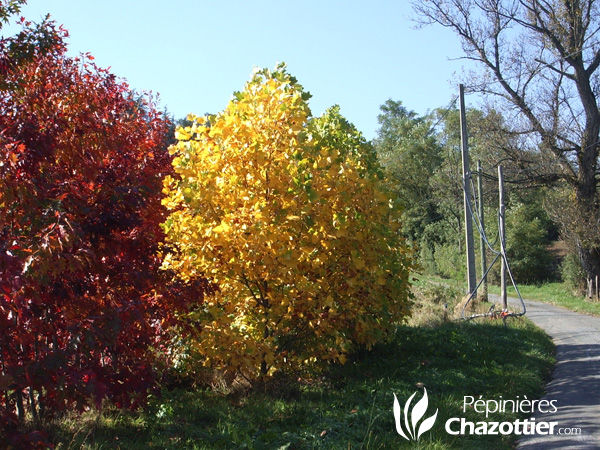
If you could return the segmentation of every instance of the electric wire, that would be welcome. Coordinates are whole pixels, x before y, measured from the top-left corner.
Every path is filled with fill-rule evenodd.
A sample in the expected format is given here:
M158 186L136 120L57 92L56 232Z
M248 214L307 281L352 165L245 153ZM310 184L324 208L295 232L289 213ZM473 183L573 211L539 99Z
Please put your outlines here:
M433 132L437 127L447 116L454 108L459 98L459 95L455 95L448 105L444 109L443 107L443 112L435 123L431 126L430 127L430 132Z
M490 243L485 231L481 224L479 215L474 212L471 203L471 197L476 198L472 182L471 172L468 172L463 179L463 190L468 199L467 203L467 210L470 218L476 225L478 231L488 247L496 256L492 262L488 267L477 285L470 294L461 311L461 317L466 320L471 320L478 317L495 317L499 315L503 320L506 326L506 317L518 317L526 314L526 307L511 270L506 253L505 236L503 236L501 230L502 228L500 224L502 220L501 211L498 211L498 239L500 242L500 251L496 250ZM522 309L520 313L503 310L499 312L495 311L494 304L487 313L472 314L469 318L465 316L465 312L469 304L480 286L486 278L489 272L498 259L501 259L505 266L512 284L520 301ZM468 179L470 183L465 180Z
M499 233L497 233L495 238L494 243L490 243L486 232L484 227L481 222L481 213L478 207L478 197L474 196L474 203L475 214L471 209L470 214L474 219L474 222L480 234L490 251L496 254L500 253L494 249L494 248L498 241L499 237ZM471 175L470 173L469 176L471 187L471 192L475 193L475 191ZM468 203L469 208L471 208L471 202Z
M496 255L493 261L486 270L479 283L470 294L461 312L462 318L469 320L476 317L489 316L496 316L493 304L488 313L482 314L474 314L469 317L465 317L465 310L489 272L498 259L501 258L513 286L517 294L522 306L522 313L510 313L504 310L500 314L506 326L506 317L511 316L523 316L526 312L526 307L513 276L507 256L506 245L506 237L502 231L501 222L504 218L500 209L498 212L498 236L497 238L500 242L500 250L495 250L490 243L480 219L480 211L474 211L478 214L475 214L471 205L471 197L478 198L473 193L474 189L470 172L464 175L462 182L464 194L467 200L466 204L469 217L475 223L480 234L487 247ZM593 45L590 45L570 54L561 57L549 63L539 59L535 61L540 65L534 71L534 76L538 76L545 68L550 68L559 62L568 60L568 59L593 47ZM520 72L506 78L486 81L486 85L471 87L471 91L486 91L487 94L495 94L495 92L488 90L490 85L498 83L508 83L517 79L520 85L523 74ZM584 151L600 144L599 140L579 150ZM495 176L487 175L479 174L495 180ZM468 178L470 183L466 183Z

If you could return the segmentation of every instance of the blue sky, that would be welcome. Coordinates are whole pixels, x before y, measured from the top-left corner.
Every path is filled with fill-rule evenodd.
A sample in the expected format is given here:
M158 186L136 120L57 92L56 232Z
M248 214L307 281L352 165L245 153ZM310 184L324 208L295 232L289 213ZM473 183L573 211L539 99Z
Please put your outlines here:
M308 0L292 2L268 0L223 0L218 2L194 0L147 1L133 0L29 0L21 14L29 20L38 21L48 13L69 31L69 54L89 52L96 58L95 62L128 82L133 89L151 91L160 95L160 104L178 119L192 112L197 114L214 113L223 110L234 92L243 89L255 66L272 68L279 62L286 62L289 71L313 95L310 104L313 115L319 115L329 106L340 104L342 114L370 139L376 135L379 107L388 99L399 100L409 109L421 114L438 107L446 107L457 94L457 75L461 74L464 61L455 59L463 55L457 37L441 27L428 27L418 31L410 18L413 14L408 0L372 0L368 1ZM12 28L4 28L0 33L6 36Z

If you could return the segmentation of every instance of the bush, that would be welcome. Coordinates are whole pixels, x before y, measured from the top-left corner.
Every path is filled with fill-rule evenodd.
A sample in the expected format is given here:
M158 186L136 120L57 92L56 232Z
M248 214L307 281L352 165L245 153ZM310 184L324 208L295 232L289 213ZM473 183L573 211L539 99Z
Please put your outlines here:
M170 247L163 266L175 270L184 281L207 276L219 289L193 316L203 331L194 346L204 358L204 364L244 375L250 379L272 373L276 369L296 369L327 361L345 362L347 352L355 345L369 346L386 337L409 312L409 272L412 266L410 250L399 233L399 210L390 202L374 150L334 107L319 118L309 118L308 96L281 65L275 71L263 70L256 73L243 92L238 93L223 112L213 117L190 117L194 125L177 130L178 143L172 147L176 177L166 177L164 204L172 211L164 225Z
M441 277L457 280L466 278L466 264L464 252L461 252L457 246L451 243L444 244L435 244L435 260L437 272Z
M27 22L21 34L0 44L0 60L4 61L0 94L0 260L0 435L4 424L19 423L31 416L37 423L47 416L69 409L84 410L91 402L100 405L107 398L120 407L137 407L156 386L159 350L168 340L164 330L178 322L178 312L189 309L186 300L201 301L202 287L182 296L182 287L170 284L171 277L163 271L157 254L162 233L160 226L166 212L161 203L162 176L172 170L167 147L169 124L148 96L138 96L109 72L95 66L90 57L68 58L62 34L47 22L32 30ZM42 52L39 45L32 45L38 35L56 37L56 42ZM10 50L29 49L32 53L18 56Z
M547 247L549 243L548 236L548 230L542 218L535 214L535 210L519 203L512 207L507 215L506 225L507 233L507 255L512 273L517 282L531 284L551 279L553 258Z
M579 259L575 253L572 252L567 254L563 260L560 269L561 277L567 288L577 295L582 295L585 291L586 275L582 267Z

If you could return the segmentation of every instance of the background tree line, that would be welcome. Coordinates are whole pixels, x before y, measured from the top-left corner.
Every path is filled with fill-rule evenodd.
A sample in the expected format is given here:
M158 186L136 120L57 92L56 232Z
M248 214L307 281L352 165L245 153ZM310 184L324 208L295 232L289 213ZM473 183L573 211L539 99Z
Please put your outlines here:
M568 246L569 254L562 276L578 287L600 275L600 202L598 197L600 133L600 112L598 107L600 52L600 9L595 0L433 0L428 2L413 2L417 22L423 26L440 25L454 31L462 45L464 59L473 62L476 67L462 81L470 92L480 94L484 102L479 110L468 113L473 160L480 159L488 169L502 162L511 185L508 214L509 254L521 281L532 282L549 273L545 268L549 259L544 251L548 240L560 236ZM421 252L438 254L433 260L438 267L452 261L452 246L460 249L461 215L459 209L460 178L456 156L458 121L456 112L434 112L431 116L419 118L393 101L382 106L381 129L375 145L398 185L398 195L405 200L408 236L420 243ZM396 138L403 128L412 130L410 137Z
M454 107L439 109L425 116L418 116L415 112L407 110L399 101L388 100L381 108L379 119L380 127L374 145L403 206L403 232L417 247L422 267L426 272L447 277L461 278L465 276L464 235L464 220L459 111ZM498 198L497 165L502 163L506 173L507 209L507 251L512 270L518 282L535 283L561 277L549 247L550 243L560 238L557 226L547 212L551 189L544 187L533 187L522 181L517 167L503 156L500 147L493 143L502 138L498 125L504 118L495 111L484 112L478 109L467 110L472 167L476 167L475 161L481 161L486 176L482 179L486 233L493 242L498 233ZM498 275L498 269L491 272L492 282ZM476 182L476 170L472 170ZM476 247L480 243L476 237Z
M476 69L468 74L464 84L473 92L481 94L486 102L483 110L488 115L497 110L503 119L488 122L486 144L491 151L498 151L498 160L510 161L515 177L524 187L545 187L546 211L557 225L576 260L575 268L582 271L583 277L593 281L600 273L600 204L598 197L598 157L600 146L600 111L598 107L600 52L600 10L596 0L435 0L428 2L413 2L420 25L440 25L454 31L461 42L465 59L474 62Z

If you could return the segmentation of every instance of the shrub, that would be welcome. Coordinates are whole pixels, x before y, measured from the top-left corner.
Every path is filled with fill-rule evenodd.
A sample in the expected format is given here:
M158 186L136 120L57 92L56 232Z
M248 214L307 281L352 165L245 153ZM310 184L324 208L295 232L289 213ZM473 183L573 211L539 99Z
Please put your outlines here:
M560 269L562 279L565 284L571 291L577 295L581 295L585 292L586 286L586 275L577 256L574 252L570 252L565 257L562 262Z
M21 34L0 44L0 60L10 62L3 66L0 94L0 400L0 424L22 422L27 414L35 419L72 408L81 410L94 400L99 406L106 397L121 407L142 404L148 391L156 386L156 355L151 347L159 348L167 340L164 330L177 321L177 311L184 308L187 299L202 300L202 289L193 291L193 296L179 295L183 287L171 285L157 255L165 209L161 204L162 174L172 171L166 142L169 125L148 96L136 96L112 74L95 66L91 57L67 58L62 34L48 22L31 31L27 24ZM56 38L44 51L31 43L37 34ZM13 53L21 48L32 52L24 56Z
M548 229L542 218L535 214L535 210L523 204L519 203L511 208L507 216L507 255L511 270L517 282L526 283L534 283L546 280L552 276L552 255L547 247L549 243L548 236Z
M409 271L412 266L410 251L399 233L399 212L389 200L374 150L334 107L319 118L311 118L307 102L309 96L282 65L274 71L258 70L242 92L238 92L223 112L211 117L189 116L194 125L177 129L178 143L172 147L176 176L165 179L165 203L171 212L164 226L170 248L164 258L164 267L176 271L184 281L206 276L219 288L207 301L206 306L193 314L202 330L195 346L207 365L242 374L250 379L281 369L313 366L321 361L345 361L347 352L355 345L370 346L385 337L409 313Z

